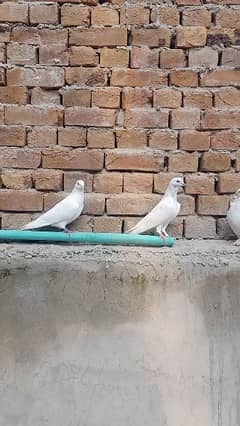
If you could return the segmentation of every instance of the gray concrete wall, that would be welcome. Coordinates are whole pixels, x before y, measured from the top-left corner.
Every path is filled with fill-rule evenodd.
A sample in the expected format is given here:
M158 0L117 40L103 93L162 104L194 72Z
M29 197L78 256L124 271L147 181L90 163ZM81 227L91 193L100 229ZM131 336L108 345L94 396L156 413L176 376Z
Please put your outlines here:
M160 249L45 246L29 245L0 245L0 426L224 426L240 426L240 285L239 281L240 265L239 248L234 248L230 243L210 242L178 243L174 249Z

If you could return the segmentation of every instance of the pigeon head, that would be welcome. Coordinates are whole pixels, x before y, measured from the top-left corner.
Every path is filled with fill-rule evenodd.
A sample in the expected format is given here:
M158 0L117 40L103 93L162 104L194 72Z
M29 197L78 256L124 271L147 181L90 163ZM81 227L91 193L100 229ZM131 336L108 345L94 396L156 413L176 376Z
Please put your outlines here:
M74 187L74 191L75 190L82 192L84 191L84 181L82 180L78 180L75 185Z
M170 186L175 189L179 189L184 187L184 183L183 178L180 177L177 177L173 178L170 182Z

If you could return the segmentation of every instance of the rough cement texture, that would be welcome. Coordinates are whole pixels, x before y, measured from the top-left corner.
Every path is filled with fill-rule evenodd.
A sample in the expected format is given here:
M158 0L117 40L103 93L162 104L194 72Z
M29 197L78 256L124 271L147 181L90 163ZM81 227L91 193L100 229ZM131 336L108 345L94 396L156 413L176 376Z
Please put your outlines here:
M0 426L234 426L240 426L240 318L239 299L240 249L229 242L211 241L196 241L192 242L178 242L175 248L152 249L128 247L26 245L0 244Z

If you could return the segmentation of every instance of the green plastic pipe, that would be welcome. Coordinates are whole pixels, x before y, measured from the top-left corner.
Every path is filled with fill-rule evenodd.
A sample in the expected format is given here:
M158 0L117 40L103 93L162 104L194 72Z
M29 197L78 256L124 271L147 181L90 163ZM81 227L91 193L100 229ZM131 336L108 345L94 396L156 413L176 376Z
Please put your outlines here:
M171 237L167 237L165 240L157 236L142 235L132 234L110 233L75 232L75 233L54 232L46 231L33 231L11 230L0 230L0 241L28 241L35 242L33 241L49 242L53 243L58 242L70 243L112 245L129 245L142 246L161 247L165 246L172 247L175 242L175 238Z

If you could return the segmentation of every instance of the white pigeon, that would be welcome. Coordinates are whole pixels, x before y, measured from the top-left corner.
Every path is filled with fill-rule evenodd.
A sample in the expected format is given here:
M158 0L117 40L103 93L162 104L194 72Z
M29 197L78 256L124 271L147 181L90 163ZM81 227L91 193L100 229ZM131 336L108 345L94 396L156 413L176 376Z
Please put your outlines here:
M227 220L229 225L234 233L238 238L239 239L240 237L240 190L239 188L233 196L231 201L230 202L230 207L227 214ZM240 239L236 241L236 245L240 245Z
M141 220L134 227L130 229L127 233L140 234L153 229L156 228L156 232L163 238L168 236L166 229L170 222L174 220L178 214L180 210L181 206L177 199L177 193L180 188L184 187L184 180L180 177L174 177L170 182L164 195L158 204Z
M21 229L28 230L50 226L58 228L66 232L70 231L65 227L79 217L83 209L84 205L84 183L82 180L78 180L74 186L73 190L68 196L58 203L52 208L35 220L32 221L26 225Z

